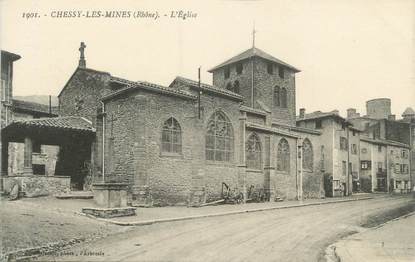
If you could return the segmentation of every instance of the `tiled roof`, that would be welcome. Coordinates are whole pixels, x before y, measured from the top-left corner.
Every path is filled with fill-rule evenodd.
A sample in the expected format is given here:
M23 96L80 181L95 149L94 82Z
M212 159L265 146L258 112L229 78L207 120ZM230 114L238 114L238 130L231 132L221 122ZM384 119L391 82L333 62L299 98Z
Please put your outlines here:
M291 69L295 72L300 72L300 70L280 60L257 48L251 48L229 59L215 67L209 70L209 72L211 72L230 64L250 58L256 56L276 63L284 66Z
M86 119L82 117L74 116L70 116L66 117L56 117L50 118L28 119L21 119L15 120L9 125L20 126L30 127L49 128L53 128L69 130L86 131L95 132L91 122Z
M296 134L289 131L271 127L272 128L268 127L254 123L248 122L246 122L246 127L249 128L257 130L265 131L266 132L278 134L296 138L299 138L299 135Z
M321 118L328 117L335 117L340 118L344 120L346 120L338 114L339 113L335 111L327 112L316 111L312 113L310 113L305 115L304 118L301 118L297 116L297 119L295 120L300 121L309 120Z
M267 114L268 113L260 109L257 109L242 105L240 107L240 111L247 112L260 115L266 116Z
M272 122L272 126L279 127L283 127L281 128L287 129L291 131L302 133L307 133L311 134L320 135L322 134L322 132L314 129L302 127L293 126L281 123L276 122Z
M233 98L239 100L243 100L242 96L229 90L220 88L215 86L203 83L201 83L200 86L201 90L218 94ZM188 87L198 88L198 81L196 81L186 78L179 76L177 76L173 82L178 82L185 85L190 86ZM170 86L172 85L171 83Z
M14 110L20 110L32 112L36 113L49 114L49 106L46 105L33 102L26 101L13 99L12 102L12 106ZM52 107L52 114L56 116L57 114L57 107Z
M137 82L132 81L118 77L112 76L110 77L110 81L123 84L130 85L137 83Z
M121 78L111 76L110 81L121 83L126 85L126 87L118 91L108 95L102 98L103 100L107 100L117 96L128 91L130 91L136 89L144 89L161 93L166 94L192 99L197 99L197 97L185 91L179 90L173 88L167 87L152 83L144 81L139 81L135 82Z
M378 139L374 139L366 137L361 137L360 139L363 141L375 144L388 145L400 147L410 148L410 146L404 143L394 141L390 140Z

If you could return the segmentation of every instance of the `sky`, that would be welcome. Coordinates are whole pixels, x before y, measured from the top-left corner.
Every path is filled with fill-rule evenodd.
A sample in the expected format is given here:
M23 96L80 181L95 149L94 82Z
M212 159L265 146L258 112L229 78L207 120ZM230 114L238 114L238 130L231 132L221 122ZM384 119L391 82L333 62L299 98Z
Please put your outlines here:
M254 23L257 32L255 42L257 47L301 70L296 76L296 108L306 108L306 112L339 110L344 116L347 108L356 108L360 113L365 114L365 101L375 98L387 97L392 99L392 113L398 116L409 106L415 108L415 0L357 0L231 1L62 1L39 0L35 1L1 0L0 5L0 48L23 56L14 65L14 95L57 95L78 65L79 53L78 49L81 41L86 42L85 52L87 67L109 72L113 75L135 81L143 80L167 86L178 75L197 80L197 67L202 66L202 82L211 83L212 79L209 69L252 46L252 32ZM130 18L55 18L50 16L57 11L90 11L140 11L157 12L162 16L158 19ZM170 18L171 12L180 11L195 13L197 18L180 19ZM28 19L23 16L27 13L38 13L40 17Z

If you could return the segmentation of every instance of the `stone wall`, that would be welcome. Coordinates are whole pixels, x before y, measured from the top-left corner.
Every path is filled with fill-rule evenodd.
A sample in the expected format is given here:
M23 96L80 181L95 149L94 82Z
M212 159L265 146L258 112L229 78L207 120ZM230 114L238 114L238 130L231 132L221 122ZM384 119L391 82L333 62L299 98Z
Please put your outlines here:
M100 100L102 96L111 92L109 85L110 74L106 73L84 68L77 68L59 95L59 116L82 116L93 122L94 126L96 120L97 110L100 106Z
M247 113L247 122L253 123L261 125L266 125L266 118L263 116L259 116L255 114Z
M59 152L59 146L45 145L41 145L40 152L36 152L32 154L32 159L33 164L41 165L45 165L45 174L41 175L52 176L55 174L55 170L58 152ZM9 145L8 174L9 176L22 175L23 173L24 147L24 143L18 143L10 142ZM34 118L33 114L20 112L13 112L13 119L32 119Z
M10 192L11 188L14 184L14 183L18 183L19 187L19 191L23 192L26 197L35 197L42 196L55 195L70 192L70 177L50 176L15 176L11 177L3 177L4 192Z
M295 127L296 101L295 73L284 67L284 78L280 78L278 74L278 65L274 64L273 74L269 74L267 71L267 61L258 57L255 61L255 74L254 78L255 94L255 100L257 104L262 103L272 111L272 121L294 126ZM287 90L287 109L280 106L275 106L274 99L274 86L278 86Z
M384 120L385 122L385 133L386 139L403 143L410 145L410 127L409 123L394 121L388 120Z
M272 112L272 120L289 125L295 125L295 111L296 107L295 100L295 74L289 68L284 68L284 78L280 78L278 74L278 65L274 63L273 66L274 67L273 74L269 74L267 71L267 60L256 57L253 64L251 59L244 60L240 62L243 66L243 70L241 74L237 74L236 69L237 63L229 66L230 70L230 77L225 80L224 73L225 68L221 68L213 72L213 84L221 88L225 88L229 83L233 85L238 80L240 84L240 93L244 98L244 104L252 107L252 66L254 65L254 107L257 108L265 109L265 107ZM287 91L287 108L283 108L280 106L274 106L274 86L284 87Z
M278 148L278 144L283 137L276 135L271 138L271 154L270 158L271 165L275 170L271 176L271 190L275 191L275 196L282 199L286 199L291 200L296 199L298 187L299 183L297 175L297 139L294 138L284 137L289 144L290 154L290 167L289 172L279 171L277 168L277 162L278 156L277 152Z
M312 145L313 151L313 170L303 170L303 198L320 198L325 196L324 188L324 181L322 169L322 161L321 146L324 145L322 139L323 139L320 135L308 134L300 134L303 140L307 138L309 139Z
M1 80L5 80L5 85L1 84L0 88L2 88L0 96L1 96L0 103L1 110L0 119L0 129L5 127L9 123L11 119L11 102L13 95L13 61L8 57L2 54L1 69ZM3 94L6 94L6 97L3 97ZM3 93L3 88L6 89Z
M242 74L237 74L236 69L236 64L230 66L230 74L229 78L225 78L224 72L225 68L221 68L213 72L213 85L226 90L226 86L229 84L233 86L236 80L238 81L240 86L239 88L240 92L238 93L244 97L244 104L248 106L252 106L251 98L252 96L252 64L251 60L244 60L240 62L243 67Z
M135 186L149 186L154 205L187 204L191 190L195 184L201 184L205 190L207 199L218 199L223 181L235 188L238 180L237 161L239 154L237 146L239 142L239 104L235 101L203 94L201 98L202 104L202 119L197 119L197 106L194 100L162 95L138 89L134 94L119 97L106 104L107 119L114 119L106 122L106 178L115 180L119 182L128 182ZM205 135L207 123L210 117L216 110L222 111L231 121L234 133L234 150L232 159L229 163L205 160ZM182 154L175 154L161 152L161 132L164 121L168 119L173 116L180 124L182 133Z
M86 118L91 121L93 125L97 130L101 128L101 124L100 120L97 116L101 110L101 97L112 92L112 91L109 85L110 76L107 72L102 72L86 68L77 68L62 90L58 97L59 101L59 116L81 116ZM101 168L101 157L100 153L102 150L98 148L101 143L101 137L96 136L96 141L94 141L92 149L94 153L91 162L91 167L95 176L100 176Z

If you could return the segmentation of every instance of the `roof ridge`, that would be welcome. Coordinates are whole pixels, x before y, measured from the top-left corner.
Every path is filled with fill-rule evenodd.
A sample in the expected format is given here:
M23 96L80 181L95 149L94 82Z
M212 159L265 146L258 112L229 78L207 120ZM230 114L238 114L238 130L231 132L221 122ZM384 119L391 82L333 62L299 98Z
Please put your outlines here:
M26 100L18 99L13 98L12 101L16 101L21 102L33 104L44 106L48 106L48 105L41 103L30 101Z
M208 70L208 72L212 72L218 69L231 64L256 56L266 60L271 61L278 64L291 69L292 70L297 73L301 71L300 70L289 64L264 51L256 47L252 47L248 49L236 55L235 55L216 66Z
M226 89L221 88L214 85L203 83L201 81L201 88L204 88L221 93L227 95L232 96L239 99L239 98L243 98L243 96L239 94ZM192 82L188 84L193 84L191 85L196 86L198 83L198 81L188 78L180 76L176 76L175 80L173 82L176 80L179 80L187 82Z

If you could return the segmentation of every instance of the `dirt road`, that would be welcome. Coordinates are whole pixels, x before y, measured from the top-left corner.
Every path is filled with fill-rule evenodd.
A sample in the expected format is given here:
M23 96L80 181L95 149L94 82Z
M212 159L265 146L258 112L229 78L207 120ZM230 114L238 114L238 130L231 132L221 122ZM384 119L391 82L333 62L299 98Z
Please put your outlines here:
M359 231L363 224L372 225L391 218L399 213L415 210L415 201L408 197L395 197L393 198L381 198L369 200L290 209L269 211L196 220L160 224L138 227L131 231L114 235L91 244L78 246L71 249L59 252L52 256L39 258L39 260L90 261L318 261L322 260L325 248L336 240L343 236Z

